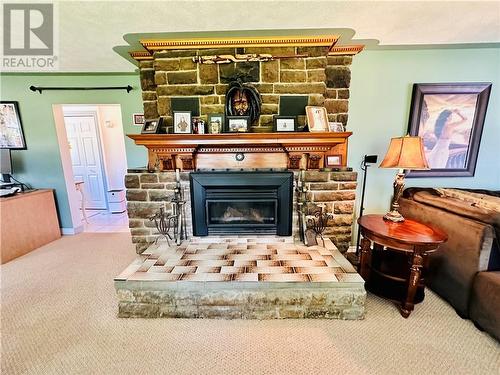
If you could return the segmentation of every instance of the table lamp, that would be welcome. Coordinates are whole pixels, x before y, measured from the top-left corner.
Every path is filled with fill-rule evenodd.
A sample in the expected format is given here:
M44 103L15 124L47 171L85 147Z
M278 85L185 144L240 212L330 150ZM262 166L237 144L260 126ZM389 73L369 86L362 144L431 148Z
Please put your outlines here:
M394 168L398 170L393 186L394 190L391 206L391 210L384 216L384 219L395 222L400 222L404 221L404 217L399 212L399 200L402 194L404 188L405 170L424 170L429 169L428 163L425 156L423 145L422 138L418 136L408 136L402 137L392 138L387 152L379 168Z

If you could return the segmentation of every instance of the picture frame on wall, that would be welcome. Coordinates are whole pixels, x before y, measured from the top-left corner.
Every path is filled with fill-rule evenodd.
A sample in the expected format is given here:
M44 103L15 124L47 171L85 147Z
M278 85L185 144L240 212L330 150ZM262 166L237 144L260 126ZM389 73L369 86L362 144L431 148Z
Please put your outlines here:
M159 118L145 121L141 130L141 134L156 134L160 132L160 129L163 123L163 119L164 118L160 117Z
M192 134L192 115L191 111L173 111L173 132L176 134Z
M329 168L334 167L341 167L342 165L342 155L338 154L333 154L335 155L326 155L325 158L325 167Z
M133 125L141 126L144 125L145 118L143 113L135 113L132 115L133 119Z
M248 132L249 128L249 124L250 116L227 116L227 124L226 131L230 133Z
M297 130L297 120L296 116L281 116L275 115L273 119L273 132L296 132Z
M27 148L21 119L20 115L19 106L17 101L0 101L0 148L4 149L19 150L23 150Z
M413 88L408 131L410 135L422 137L425 155L431 170L415 171L409 171L406 177L469 177L474 176L484 122L491 89L491 83L433 83L427 84L416 83Z
M326 108L317 106L306 106L307 125L310 132L328 132L329 130L328 121L328 117L327 113Z

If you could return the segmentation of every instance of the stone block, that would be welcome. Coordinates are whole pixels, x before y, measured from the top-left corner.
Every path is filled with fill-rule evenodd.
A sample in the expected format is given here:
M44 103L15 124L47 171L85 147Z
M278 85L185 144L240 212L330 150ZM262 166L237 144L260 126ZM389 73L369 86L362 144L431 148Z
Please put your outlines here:
M348 66L346 65L351 65L352 61L352 57L350 56L328 56L327 59L327 65L332 65L336 66L343 65Z
M337 95L338 99L349 99L350 95L350 93L349 89L341 89L337 90Z
M223 97L221 97L222 101L221 99L220 103L224 103L224 94L225 96L228 88L228 84L218 84L216 85L215 86L215 91L217 95L223 95Z
M280 70L304 70L305 68L305 60L302 58L288 58L286 59L280 59Z
M156 72L163 71L163 72L168 71L176 71L180 69L180 61L181 60L177 59L165 58L167 59L155 59L154 64L154 68Z
M310 183L310 190L333 190L335 191L339 189L339 184L336 182L322 182L318 183Z
M297 319L304 318L305 314L306 308L301 306L283 306L278 309L279 318L284 319Z
M140 182L143 183L153 183L158 182L158 175L154 173L146 173L140 175Z
M282 56L295 55L296 53L295 47L245 47L245 53L248 54L270 54L274 56Z
M274 89L274 85L269 83L260 83L262 84L255 83L257 84L252 84L261 94L264 93L273 93Z
M215 306L234 306L246 304L248 301L248 294L243 290L245 289L240 290L236 289L237 290L224 290L217 292L208 292L201 294L198 300L198 305Z
M331 180L338 181L356 181L357 179L357 172L331 172L330 177Z
M353 222L353 215L351 214L341 214L337 215L334 215L332 219L331 220L332 223L337 226L350 226Z
M220 82L225 83L229 83L232 77L236 75L240 75L243 82L260 82L260 63L256 61L257 62L243 62L224 64L219 64L219 70Z
M304 176L306 182L327 182L329 179L329 174L328 172L314 171L306 171Z
M337 94L338 90L334 89L327 88L324 97L330 99L335 99L337 98Z
M167 75L167 79L169 84L175 84L173 85L182 84L190 84L197 83L197 71L195 70L194 71L190 71L168 72Z
M192 57L188 58L183 58L179 59L180 63L179 68L180 66L180 70L196 70L197 68L197 63L193 62L193 61Z
M140 71L140 75L141 89L144 91L154 91L156 87L154 80L155 73L154 70L150 69L144 69Z
M284 70L280 70L280 81L283 82L306 82L306 72L304 71Z
M153 60L142 60L140 61L139 62L139 69L153 69Z
M241 308L238 306L205 306L201 305L203 306L198 306L198 314L200 318L215 319L240 319L242 315Z
M273 120L274 116L272 115L261 115L259 121L260 119L259 123L261 127L272 127L273 125Z
M278 105L276 104L262 104L261 107L261 112L263 115L274 114L278 114Z
M201 105L201 114L204 115L210 114L213 113L224 113L224 104L216 104L212 105Z
M326 79L326 75L324 69L318 69L316 70L307 70L307 82L324 82Z
M313 95L309 95L308 100L308 105L313 106L323 106L325 101L325 97L323 95L319 94L315 94Z
M165 185L161 183L143 183L145 184L141 184L141 189L164 189L165 187Z
M280 94L324 94L326 89L325 83L294 83L296 84L289 83L280 83L274 85L274 92Z
M170 201L172 200L174 196L173 192L164 190L150 190L149 193L149 200L152 201Z
M210 105L215 104L219 104L219 96L215 95L209 95L211 96L206 96L200 97L200 100L201 104L205 104Z
M297 54L308 54L309 57L315 57L326 56L328 51L329 47L297 47Z
M166 50L158 51L154 52L154 58L157 59L168 58L189 57L193 57L197 55L198 51L194 49L190 50L184 50Z
M340 201L347 200L354 200L355 198L355 192L349 191L314 191L312 194L313 198L315 202Z
M143 101L143 106L145 119L154 119L159 117L157 110L157 101Z
M339 234L348 234L350 235L352 231L352 227L350 225L348 226L344 226L336 225L333 223L334 222L329 222L330 225L334 225L334 226L326 227L324 233L325 236L327 236Z
M344 183L340 183L339 188L341 190L355 190L357 187L357 183L355 182L346 182Z
M272 82L270 83L277 82L279 79L279 61L275 60L271 61L265 62L261 62L261 81L264 82Z
M127 189L126 194L126 200L129 201L147 201L148 199L147 191L146 190L138 189Z
M160 172L158 175L159 181L162 182L174 182L176 181L175 172Z
M305 59L306 63L306 69L323 69L326 67L327 63L327 59L325 56L321 56L323 57L309 58Z
M348 100L340 99L326 99L324 105L327 110L328 113L344 113L348 112Z
M279 104L280 96L278 95L266 94L261 95L262 104Z
M334 213L337 214L352 214L354 210L354 202L336 202L334 205Z
M130 302L119 302L118 311L118 317L123 318L141 317L142 318L153 318L159 316L159 305L153 304L140 303Z
M326 77L326 83L327 87L332 88L350 88L351 73L350 68L343 66L337 66L333 67L329 66L325 69Z
M142 99L145 101L152 101L157 100L157 98L156 91L143 91L142 94Z
M342 122L345 128L346 127L347 127L348 118L348 114L347 113L345 114L338 114L337 117L337 121Z
M214 94L214 85L161 85L157 87L157 96L186 96L209 95Z
M139 219L129 219L129 228L139 228L144 226L143 224L143 220Z
M137 218L147 219L159 211L160 207L164 207L163 203L157 202L128 202L127 206L129 218Z
M140 184L139 175L132 174L129 174L125 175L125 186L127 189L132 188L139 188L140 186Z
M154 77L154 81L156 85L160 85L168 83L167 82L167 76L165 72L156 72Z
M188 318L190 319L199 317L198 310L198 306L179 306L163 305L159 305L159 317L168 318Z
M151 234L150 231L150 229L144 228L131 228L130 231L132 236L146 236Z
M169 97L161 96L163 97L158 97L157 106L158 112L160 116L166 116L170 114L171 114L171 98Z
M200 83L205 84L215 84L219 82L218 71L218 65L214 64L199 64L199 69Z

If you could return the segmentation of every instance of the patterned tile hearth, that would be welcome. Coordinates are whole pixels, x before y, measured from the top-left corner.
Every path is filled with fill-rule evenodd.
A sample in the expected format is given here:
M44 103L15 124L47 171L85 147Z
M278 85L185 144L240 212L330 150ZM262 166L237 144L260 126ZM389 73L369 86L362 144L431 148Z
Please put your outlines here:
M177 246L169 247L164 243L152 245L114 280L119 300L119 317L165 317L266 319L277 318L323 318L362 319L364 315L364 303L366 295L363 280L330 240L325 240L324 246L307 247L293 242L292 238L272 237L230 237L212 237L194 238Z

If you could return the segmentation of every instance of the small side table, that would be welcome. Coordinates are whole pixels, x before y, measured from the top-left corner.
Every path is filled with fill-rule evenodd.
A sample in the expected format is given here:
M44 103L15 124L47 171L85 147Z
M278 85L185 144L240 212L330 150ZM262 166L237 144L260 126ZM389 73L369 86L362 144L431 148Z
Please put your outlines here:
M365 215L357 220L363 237L361 242L360 273L366 283L366 287L370 292L394 301L400 305L400 312L403 317L407 318L414 309L414 304L421 302L424 298L424 285L423 270L427 264L428 255L438 249L439 245L447 240L447 235L441 231L413 220L407 219L403 222L396 223L384 220L382 215Z

